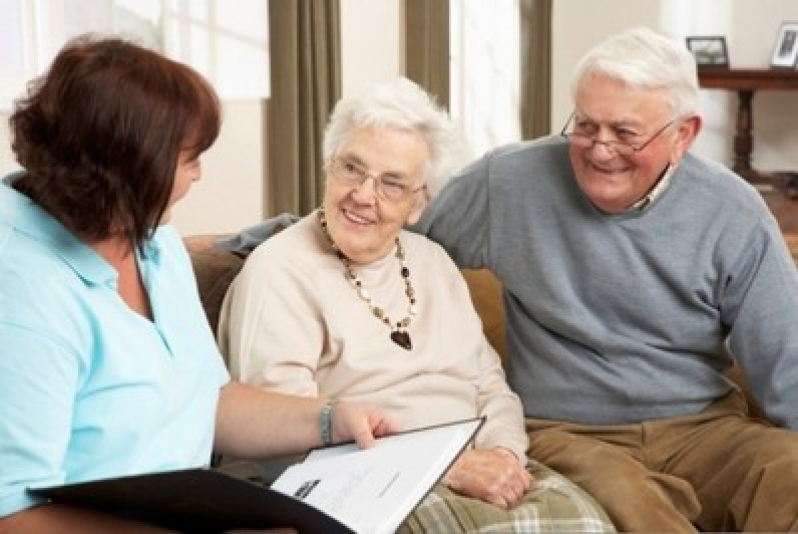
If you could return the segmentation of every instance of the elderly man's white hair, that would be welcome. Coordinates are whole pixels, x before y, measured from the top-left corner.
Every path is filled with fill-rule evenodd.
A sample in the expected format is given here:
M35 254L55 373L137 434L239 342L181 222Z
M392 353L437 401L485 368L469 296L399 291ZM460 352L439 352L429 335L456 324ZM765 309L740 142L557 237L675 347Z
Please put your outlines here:
M594 73L604 74L620 81L630 87L644 89L662 89L668 96L670 107L675 116L683 117L698 113L698 90L697 67L693 56L684 44L659 34L647 28L637 27L613 36L595 46L583 57L574 70L571 85L572 95L575 96L579 86L584 77Z
M434 98L416 84L404 77L400 77L392 82L371 85L357 95L343 98L336 104L325 132L323 150L324 164L329 164L339 151L349 133L360 127L394 128L417 133L426 141L431 156L426 169L425 181L430 198L437 194L449 178L467 162L467 153L462 135L447 113L436 104Z

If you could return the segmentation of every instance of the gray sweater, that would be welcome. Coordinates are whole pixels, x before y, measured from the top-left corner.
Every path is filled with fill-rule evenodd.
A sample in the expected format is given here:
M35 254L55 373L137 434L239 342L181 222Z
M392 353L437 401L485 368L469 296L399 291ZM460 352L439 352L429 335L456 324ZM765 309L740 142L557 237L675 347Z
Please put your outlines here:
M609 216L596 209L577 187L563 139L554 137L500 148L469 166L441 192L415 228L441 244L461 267L489 268L502 280L508 322L509 382L522 399L527 416L589 424L621 424L696 413L735 387L723 374L732 363L720 349L725 339L769 417L777 424L798 430L798 274L776 221L755 188L722 166L688 154L676 170L667 189L645 209Z

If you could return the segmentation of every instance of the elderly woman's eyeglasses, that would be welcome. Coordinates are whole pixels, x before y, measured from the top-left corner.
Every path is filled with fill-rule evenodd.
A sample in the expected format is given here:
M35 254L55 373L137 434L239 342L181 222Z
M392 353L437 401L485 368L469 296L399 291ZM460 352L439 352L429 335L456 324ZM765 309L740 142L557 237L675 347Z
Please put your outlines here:
M631 156L642 151L648 146L675 122L675 120L670 120L643 143L638 144L620 139L607 141L598 140L595 133L598 129L597 125L589 122L589 126L581 126L578 122L574 125L574 129L569 132L568 128L575 116L573 112L559 134L564 137L569 141L571 145L581 148L591 148L598 144L602 145L616 154L625 157ZM621 132L615 135L622 138L625 132ZM582 129L586 131L579 131Z
M389 174L378 176L368 174L363 166L353 161L342 158L335 158L328 167L333 177L341 184L352 187L361 187L369 177L374 180L375 191L381 199L391 202L399 202L424 189L426 185L413 189L400 177Z

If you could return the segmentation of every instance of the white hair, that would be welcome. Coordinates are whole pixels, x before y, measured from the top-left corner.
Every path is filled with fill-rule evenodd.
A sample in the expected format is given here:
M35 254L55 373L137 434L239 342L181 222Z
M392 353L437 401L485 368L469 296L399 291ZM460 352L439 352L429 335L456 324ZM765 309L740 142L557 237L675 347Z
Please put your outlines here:
M466 163L467 153L462 135L451 119L448 113L439 107L431 96L416 84L404 77L400 77L393 82L371 85L357 95L341 99L336 105L332 113L324 135L323 156L326 165L333 159L352 130L363 127L395 128L419 134L427 144L431 155L425 171L425 180L429 197L435 196L452 175Z
M604 74L620 81L631 88L650 89L663 89L668 95L668 102L675 116L687 116L698 112L698 90L697 67L693 56L686 47L647 28L637 27L613 36L595 46L581 59L574 70L571 85L572 94L575 98L580 83L586 75L596 73Z

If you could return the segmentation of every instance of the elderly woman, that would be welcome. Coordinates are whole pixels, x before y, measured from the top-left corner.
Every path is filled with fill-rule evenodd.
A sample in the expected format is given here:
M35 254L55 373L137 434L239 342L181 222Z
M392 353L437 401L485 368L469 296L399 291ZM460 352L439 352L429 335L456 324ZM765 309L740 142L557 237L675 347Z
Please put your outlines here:
M426 93L405 78L394 83L374 86L357 97L338 102L325 134L324 154L327 177L323 206L256 248L226 295L220 322L219 343L231 362L232 373L243 381L270 390L326 399L332 409L341 400L365 402L384 409L406 429L475 416L488 417L472 448L466 451L404 526L404 530L473 531L488 527L502 531L570 530L593 531L613 529L602 510L586 494L558 474L526 458L527 441L519 399L507 386L499 358L485 337L462 275L440 246L422 236L404 231L402 226L416 222L429 198L462 160L461 141L447 115L438 109Z

